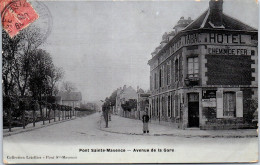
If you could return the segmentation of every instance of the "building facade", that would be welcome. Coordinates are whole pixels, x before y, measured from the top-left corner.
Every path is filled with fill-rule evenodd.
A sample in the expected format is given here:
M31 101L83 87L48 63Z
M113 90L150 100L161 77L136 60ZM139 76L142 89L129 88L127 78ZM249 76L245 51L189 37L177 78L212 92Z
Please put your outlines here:
M126 101L133 100L137 100L138 96L138 95L135 89L130 86L128 88L125 84L123 88L120 87L117 91L116 102L115 113L121 116L125 116L125 113L121 105L125 103Z
M151 119L161 123L170 124L183 129L191 127L198 127L202 129L216 129L243 128L248 126L250 118L251 110L248 106L252 100L257 100L258 90L258 79L257 75L258 65L258 49L257 45L258 41L258 33L257 29L251 27L223 13L223 0L210 0L209 5L209 9L196 19L194 21L189 18L185 19L182 17L172 32L163 34L161 45L155 49L148 63L150 67L150 87L151 95L149 98L149 112L151 115Z
M73 108L77 107L80 108L81 100L82 102L82 97L81 92L59 92L57 96L61 99L58 102L59 104L64 105L71 106Z

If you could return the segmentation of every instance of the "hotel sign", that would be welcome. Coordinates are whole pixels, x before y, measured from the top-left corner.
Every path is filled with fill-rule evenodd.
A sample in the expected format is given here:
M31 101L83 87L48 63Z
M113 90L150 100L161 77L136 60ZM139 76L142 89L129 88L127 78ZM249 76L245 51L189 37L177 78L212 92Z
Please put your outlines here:
M240 34L220 33L193 33L195 34L190 34L184 35L181 37L170 46L170 52L173 53L183 46L185 46L197 44L207 44L205 45L214 44L222 46L220 44L232 46L236 46L247 45L252 44L251 36L249 35ZM210 54L216 54L237 55L248 55L248 51L244 49L237 49L221 48L217 48L215 49L209 49L208 52Z
M207 54L218 55L249 55L250 51L247 49L236 48L220 47L208 47L207 50Z

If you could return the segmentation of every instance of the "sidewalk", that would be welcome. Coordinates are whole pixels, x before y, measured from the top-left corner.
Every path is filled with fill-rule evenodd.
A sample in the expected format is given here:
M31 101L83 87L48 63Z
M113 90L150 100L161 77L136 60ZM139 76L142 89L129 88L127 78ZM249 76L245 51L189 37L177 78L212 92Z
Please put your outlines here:
M37 129L44 128L42 127L47 127L52 125L57 124L68 121L76 119L74 116L70 119L66 119L58 121L58 117L56 117L56 119L55 123L53 118L49 124L49 120L47 120L46 119L45 124L44 126L42 121L40 121L35 123L35 127L33 127L33 123L31 123L27 125L26 126L24 130L23 127L14 127L10 130L12 131L10 133L8 127L7 129L3 129L3 137L10 136L15 134L19 134L19 133L31 131Z
M212 138L237 138L256 137L258 136L257 131L254 129L249 129L227 130L209 130L189 129L183 130L168 126L161 125L157 124L153 124L149 123L149 128L150 132L149 134L153 136L165 136L186 137L200 137L207 138L205 137ZM113 133L123 134L134 135L143 135L142 128L143 128L142 121L140 120L131 119L122 117L116 115L112 115L111 118L112 121L109 121L108 126L108 128L105 128L105 122L103 117L101 118L100 127L99 127L101 130Z

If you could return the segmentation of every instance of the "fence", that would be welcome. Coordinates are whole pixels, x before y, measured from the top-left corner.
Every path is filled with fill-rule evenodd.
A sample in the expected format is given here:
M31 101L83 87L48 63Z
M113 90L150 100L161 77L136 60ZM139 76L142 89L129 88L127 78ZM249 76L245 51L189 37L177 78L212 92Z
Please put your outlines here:
M49 122L49 124L52 120L54 122L64 120L73 119L71 118L82 117L93 113L96 111L84 109L85 110L83 110L79 108L74 108L70 106L55 104L57 103L50 103L42 101L19 99L18 101L9 99L7 103L6 99L5 99L3 107L4 111L3 112L3 128L6 129L8 128L11 133L12 128L15 127L21 127L25 128L29 123L33 123L34 128L35 127L35 123L41 121L44 126L45 122Z

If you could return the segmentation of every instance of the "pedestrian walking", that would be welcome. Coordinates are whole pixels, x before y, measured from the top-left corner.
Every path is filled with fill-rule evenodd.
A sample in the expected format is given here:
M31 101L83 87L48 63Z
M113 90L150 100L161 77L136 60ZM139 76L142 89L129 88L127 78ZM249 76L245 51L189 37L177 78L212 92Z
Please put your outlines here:
M146 110L145 115L142 116L143 126L143 133L149 133L148 124L150 117L149 119L148 113Z

